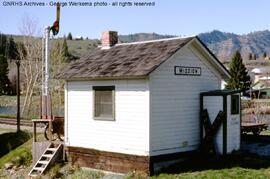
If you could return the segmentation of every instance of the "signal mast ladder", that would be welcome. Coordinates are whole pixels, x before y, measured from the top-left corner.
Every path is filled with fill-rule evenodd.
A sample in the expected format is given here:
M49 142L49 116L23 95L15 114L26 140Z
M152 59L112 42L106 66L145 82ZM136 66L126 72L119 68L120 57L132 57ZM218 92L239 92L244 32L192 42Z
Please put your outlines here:
M62 157L63 148L63 144L51 143L50 143L44 152L36 163L33 167L31 171L29 172L28 176L32 177L36 177L44 173L44 172L48 167L50 165L57 161L57 160L61 155Z

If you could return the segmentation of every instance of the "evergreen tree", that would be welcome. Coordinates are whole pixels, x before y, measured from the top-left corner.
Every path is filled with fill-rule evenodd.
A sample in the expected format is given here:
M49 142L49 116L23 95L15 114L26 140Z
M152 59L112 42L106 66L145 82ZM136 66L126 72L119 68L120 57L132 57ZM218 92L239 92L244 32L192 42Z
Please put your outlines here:
M249 53L249 60L252 60L253 56L252 53Z
M11 37L10 37L7 44L6 49L7 49L6 58L11 59L17 59L19 55L18 53L17 44L15 43L13 38Z
M256 60L257 59L257 55L255 53L253 59Z
M54 45L51 51L51 57L50 57L52 60L52 66L54 66L54 62L55 63L61 59L58 57L62 56L61 51L61 45L58 39L57 41L55 41Z
M61 49L63 56L67 58L67 60L70 56L68 49L68 47L66 39L64 38L63 44L62 45L62 49Z
M6 35L2 34L0 34L0 55L6 56L5 55L6 53L6 49L7 39Z
M268 57L267 56L266 52L264 52L263 55L264 58Z
M11 93L10 92L10 82L8 78L8 71L9 73L8 67L8 63L6 57L4 55L0 54L0 95L7 94Z
M4 56L8 59L16 59L18 56L18 51L16 43L15 43L13 38L11 37L8 38L6 35L2 34L0 34L0 54Z
M51 57L50 55L52 66L51 65L52 74L53 76L60 72L63 67L64 64L66 60L65 61L66 56L65 58L61 45L61 44L59 40L58 39L55 43L55 44L51 52Z
M73 38L71 33L69 31L67 38L68 40L72 40Z
M234 55L230 64L230 71L231 77L227 83L226 88L229 89L238 89L245 90L249 89L251 84L250 77L248 74L247 70L243 63L243 61L241 55L239 51L236 51L236 52Z

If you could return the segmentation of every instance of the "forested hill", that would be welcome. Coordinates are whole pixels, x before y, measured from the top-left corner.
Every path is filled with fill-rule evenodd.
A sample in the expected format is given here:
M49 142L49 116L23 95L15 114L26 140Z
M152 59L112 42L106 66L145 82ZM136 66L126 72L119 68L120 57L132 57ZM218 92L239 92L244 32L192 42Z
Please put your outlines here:
M248 60L251 53L253 55L256 55L258 59L258 57L262 57L264 54L268 56L270 55L270 31L266 30L262 31L258 31L243 35L239 35L231 33L226 33L219 31L216 30L211 32L199 34L200 39L218 56L221 60L226 60L230 59L231 55L238 49L240 49L244 60Z
M230 61L233 54L237 49L240 49L242 56L245 61L249 59L251 55L254 60L255 55L257 59L263 57L263 55L270 56L270 31L266 30L253 32L248 34L240 35L218 31L217 29L213 31L199 34L199 37L219 59L223 62ZM68 44L70 53L78 57L79 57L95 48L100 42L99 40L85 39L83 40L67 40ZM123 43L128 42L133 42L159 39L175 37L174 35L162 35L154 33L138 33L134 34L124 35L119 35L119 41ZM15 41L20 41L23 36L13 36Z
M123 35L119 35L119 38L120 42L125 43L130 42L134 42L143 41L152 40L168 38L174 37L176 36L170 35L162 35L154 33L134 33L136 34Z
M221 61L229 61L233 53L239 48L244 59L244 60L248 60L250 55L258 57L262 57L264 53L269 56L270 54L270 31L267 30L263 31L258 31L243 35L238 35L233 33L229 33L223 32L216 30L213 31L199 34L199 37L212 51ZM159 39L173 37L175 36L171 35L161 35L154 33L136 33L138 34L124 35L120 35L119 39L122 42L131 42L147 40Z

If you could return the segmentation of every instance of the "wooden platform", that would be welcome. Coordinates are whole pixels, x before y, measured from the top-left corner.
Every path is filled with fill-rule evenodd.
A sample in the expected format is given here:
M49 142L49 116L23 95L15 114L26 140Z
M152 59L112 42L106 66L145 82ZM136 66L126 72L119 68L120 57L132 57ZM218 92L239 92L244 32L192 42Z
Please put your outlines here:
M268 125L265 123L241 123L241 126L244 127L255 127Z

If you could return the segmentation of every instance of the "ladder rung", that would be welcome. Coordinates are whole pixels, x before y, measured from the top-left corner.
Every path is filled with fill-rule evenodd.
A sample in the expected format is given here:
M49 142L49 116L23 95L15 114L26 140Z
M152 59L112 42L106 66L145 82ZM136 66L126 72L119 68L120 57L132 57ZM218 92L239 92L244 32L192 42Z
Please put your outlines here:
M56 151L58 149L56 148L48 148L47 151Z
M54 156L51 154L43 154L42 157L45 157L50 158Z
M38 161L37 164L48 164L50 162L48 161L42 160L44 161Z
M29 174L29 176L33 177L37 177L39 175L35 174Z
M34 167L33 170L39 171L43 171L44 169L44 167Z

